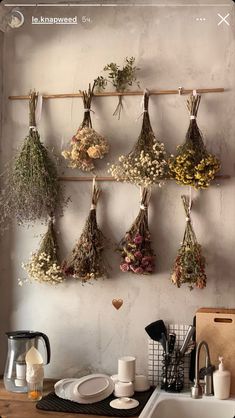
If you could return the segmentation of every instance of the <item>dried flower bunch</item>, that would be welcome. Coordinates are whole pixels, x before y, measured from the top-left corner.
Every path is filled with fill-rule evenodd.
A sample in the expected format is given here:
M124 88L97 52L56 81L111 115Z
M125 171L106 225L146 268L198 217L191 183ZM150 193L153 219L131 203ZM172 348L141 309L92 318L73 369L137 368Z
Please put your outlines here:
M88 217L86 221L85 226L78 242L73 250L71 255L68 260L63 262L62 268L66 276L72 276L76 279L82 280L82 282L86 282L92 279L105 278L107 275L107 269L103 254L105 243L105 237L97 225L96 210L97 203L100 195L100 191L95 182L93 182L92 203Z
M84 112L84 116L83 121L79 128L77 132L73 137L70 144L69 150L64 150L61 155L67 160L69 160L69 167L74 168L78 168L83 171L91 171L95 168L94 163L94 159L102 159L106 153L107 154L109 150L109 146L107 140L92 128L91 115L91 105L94 92L96 85L100 88L102 88L104 82L103 78L99 77L98 79L94 81L92 89L90 83L89 86L88 91L82 91L83 98Z
M1 219L1 224L9 222L15 217L19 224L26 222L34 222L39 219L45 221L48 219L48 215L57 209L62 212L62 206L64 202L61 187L58 180L56 165L50 157L47 150L42 143L36 126L35 114L38 96L35 92L31 92L29 101L30 121L29 134L25 139L22 148L9 166L4 174L4 182L0 197Z
M58 261L58 249L53 219L51 218L49 222L47 231L42 240L39 250L36 252L32 253L30 260L26 263L23 263L22 266L27 272L30 279L25 281L45 283L52 285L57 285L63 281L63 273ZM23 285L23 281L19 279L19 285Z
M104 71L108 71L108 78L117 92L121 93L128 89L129 86L135 84L139 87L139 83L137 79L137 75L136 74L139 68L135 66L135 57L129 57L131 58L126 57L125 61L125 65L121 69L116 63L112 63L108 64L104 67ZM119 120L123 109L123 96L120 94L118 98L118 104L112 116L118 116Z
M171 276L171 281L179 288L182 284L187 283L191 291L194 287L202 289L206 287L206 283L207 279L205 271L205 266L206 262L204 257L201 252L201 247L198 242L193 228L190 213L190 209L189 198L185 196L182 196L182 199L186 215L186 226L182 244L179 250L178 249L178 254L175 260Z
M121 254L121 261L120 268L122 272L129 272L142 275L151 274L154 272L154 253L151 247L151 238L148 223L148 208L150 197L150 190L146 188L142 188L142 195L140 209L139 213L129 231L127 231L124 237L120 242L118 250Z
M170 158L169 161L170 174L176 181L179 184L192 186L197 189L204 189L208 187L218 171L220 170L220 161L213 155L208 152L206 148L200 131L198 127L196 119L201 98L201 96L197 94L192 94L187 101L187 105L190 115L190 122L186 137L185 144L178 146L177 155Z
M160 142L156 139L151 126L148 109L149 101L149 93L147 90L144 95L144 106L142 128L137 142L131 152L127 156L121 155L119 158L119 163L111 165L109 172L117 181L129 182L141 186L146 187L158 183L160 187L167 176L168 167L166 154L164 144Z

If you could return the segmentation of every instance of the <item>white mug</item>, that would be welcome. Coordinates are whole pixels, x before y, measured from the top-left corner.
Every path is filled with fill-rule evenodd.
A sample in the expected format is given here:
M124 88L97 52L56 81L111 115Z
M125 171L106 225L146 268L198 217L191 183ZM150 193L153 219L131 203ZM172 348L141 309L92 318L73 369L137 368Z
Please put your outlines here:
M136 358L131 356L127 356L120 358L118 361L118 380L121 382L133 382L135 379L135 370Z

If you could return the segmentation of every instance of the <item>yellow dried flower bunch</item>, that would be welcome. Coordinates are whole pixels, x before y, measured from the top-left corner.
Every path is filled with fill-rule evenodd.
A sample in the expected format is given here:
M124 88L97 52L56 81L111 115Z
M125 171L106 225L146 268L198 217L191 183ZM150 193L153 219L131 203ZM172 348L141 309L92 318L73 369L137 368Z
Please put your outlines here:
M94 88L96 87L96 81L95 79L92 89L90 85L89 86L88 91L83 91L84 116L83 121L79 128L77 132L73 137L70 143L69 149L62 151L62 156L67 160L69 160L69 167L73 168L77 168L83 171L91 171L95 168L94 163L94 159L101 159L108 153L109 149L109 145L107 140L92 128L91 115L90 116L91 108L91 103L94 92Z
M157 183L161 186L164 180L167 176L168 166L164 144L156 140L155 136L152 129L149 117L148 109L149 95L147 91L144 96L144 107L142 129L136 144L131 152L127 156L121 155L119 158L119 163L111 165L108 171L118 181L129 182L140 186L147 187Z
M197 189L203 189L207 188L215 177L216 173L220 170L221 165L219 160L213 155L208 152L204 144L201 133L197 124L196 119L201 98L201 95L191 95L187 102L187 106L190 113L190 123L188 131L186 135L186 139L184 144L177 147L178 152L176 156L171 156L168 162L171 177L175 179L178 184L191 186Z

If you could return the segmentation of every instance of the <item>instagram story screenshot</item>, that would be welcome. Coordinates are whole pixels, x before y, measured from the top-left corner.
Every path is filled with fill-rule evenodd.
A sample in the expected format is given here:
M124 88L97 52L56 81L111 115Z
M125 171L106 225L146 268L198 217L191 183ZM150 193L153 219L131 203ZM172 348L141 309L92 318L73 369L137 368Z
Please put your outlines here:
M235 256L235 0L1 0L0 6L0 377L0 418L34 418L46 415L56 418L78 414L82 417L130 416L144 418L231 418L235 416L235 287L234 282ZM199 358L203 344L207 355L205 368ZM205 382L200 386L199 363L203 369ZM174 403L180 391L182 409ZM161 405L155 388L160 388Z

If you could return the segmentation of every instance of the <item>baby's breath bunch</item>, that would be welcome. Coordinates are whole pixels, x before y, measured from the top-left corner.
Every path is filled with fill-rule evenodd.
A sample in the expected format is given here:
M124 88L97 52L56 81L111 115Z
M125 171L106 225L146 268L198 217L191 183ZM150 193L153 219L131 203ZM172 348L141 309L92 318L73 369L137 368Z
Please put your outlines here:
M177 147L178 148L177 155L170 158L169 161L170 174L176 181L179 184L191 186L197 189L204 189L208 187L218 171L220 170L220 161L213 155L208 152L206 148L200 131L198 127L196 119L201 98L201 96L192 94L187 101L187 105L190 115L190 124L186 135L186 139L184 144Z
M205 257L201 254L201 247L197 240L192 224L191 219L190 213L189 198L185 196L182 196L182 199L186 215L186 226L182 244L179 250L178 249L178 254L175 260L171 276L171 281L179 288L183 284L187 283L191 291L194 287L197 288L202 289L206 286L207 276L206 278L205 267L206 262Z
M130 153L126 156L122 155L119 158L119 163L111 165L108 172L118 181L129 182L140 186L147 187L158 183L160 187L167 175L167 171L168 167L166 159L166 154L164 144L160 142L156 139L151 126L148 110L149 98L149 92L147 91L144 95L144 107L142 129L136 144Z
M98 133L92 128L91 113L91 104L94 93L95 88L97 85L99 90L104 85L104 78L99 77L94 81L92 89L90 83L89 86L88 91L82 91L84 108L84 116L83 121L78 130L71 140L69 149L62 152L62 156L67 160L69 160L69 167L73 168L77 168L83 171L91 171L95 168L94 163L94 159L102 159L104 155L108 153L109 149L109 145L106 139Z
M29 101L30 119L29 135L25 138L22 148L9 166L3 176L3 186L0 196L1 222L1 226L15 218L19 224L26 222L34 222L39 219L45 221L48 219L48 215L58 209L62 213L63 197L61 187L58 180L56 165L50 157L47 150L42 143L36 126L35 114L38 96L35 92L31 92Z
M151 238L148 223L148 208L150 197L150 192L147 188L143 188L142 193L140 209L139 213L137 217L131 227L129 231L127 231L124 237L120 242L118 250L121 255L121 259L120 268L122 272L128 272L141 275L148 275L154 273L154 261L155 257L151 245Z
M54 226L53 219L50 219L48 226L48 229L42 240L39 250L37 252L33 252L30 259L27 263L23 263L22 266L27 272L30 279L25 281L45 283L52 285L60 284L63 280L63 273L58 261L56 234L54 230ZM19 285L23 285L24 281L19 280Z
M63 262L62 267L63 271L66 276L71 276L84 282L89 281L93 279L104 278L107 276L107 269L103 254L105 243L105 237L97 225L96 212L96 207L100 194L100 190L95 183L93 183L92 200L92 205L82 233L78 242L74 248L71 255L67 260Z
M119 93L123 93L126 90L135 83L140 88L139 82L137 80L137 76L136 74L139 68L135 66L135 57L129 57L131 58L126 57L125 64L122 69L118 64L112 62L104 67L104 71L108 71L108 78L111 83L115 89ZM112 116L117 116L119 120L123 109L123 98L122 94L118 96L118 103L116 108Z

